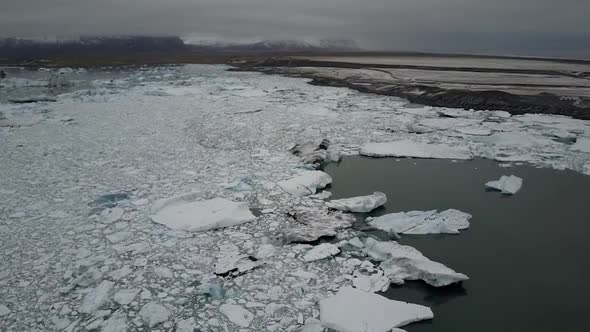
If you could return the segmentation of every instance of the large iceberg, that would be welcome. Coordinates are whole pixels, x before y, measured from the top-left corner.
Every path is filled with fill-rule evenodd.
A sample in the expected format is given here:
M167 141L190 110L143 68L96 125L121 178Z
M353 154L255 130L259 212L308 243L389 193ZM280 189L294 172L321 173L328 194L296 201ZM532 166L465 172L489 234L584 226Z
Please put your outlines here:
M415 142L410 140L400 140L400 141L380 143L367 143L360 148L360 154L365 156L376 157L406 157L421 158L444 159L448 159L469 160L473 158L472 154L468 149L460 147L454 147L444 144L431 144Z
M523 183L522 179L513 175L508 176L502 176L499 180L487 182L485 185L488 188L496 190L501 191L502 194L511 195L516 194L521 188Z
M405 246L393 241L387 242L382 242L368 237L365 242L365 247L364 252L374 259L382 262L380 266L393 284L402 284L407 280L423 280L428 284L437 287L447 286L451 284L469 279L465 274L458 273L442 264L428 259L420 252L413 247Z
M381 192L374 192L372 195L362 196L343 199L333 200L326 203L326 206L335 209L343 211L362 213L366 213L370 212L386 203L387 199L385 194Z
M433 318L433 314L430 308L424 306L398 301L388 299L380 295L369 293L349 287L344 287L339 290L337 294L331 297L320 301L320 317L322 327L335 330L341 332L387 332L399 327L415 322Z
M209 200L197 200L198 194L186 194L159 201L152 208L152 214L151 219L155 222L166 226L174 230L193 231L204 231L219 228L234 226L254 220L256 218L250 211L247 204L242 202L235 202L221 198L217 198Z
M324 172L320 171L307 171L296 176L290 179L278 182L278 185L281 189L290 194L298 197L314 194L320 189L324 188L333 181L332 180L331 176Z
M388 232L393 232L399 234L412 234L416 235L423 234L439 234L443 233L450 234L458 234L460 230L468 228L471 215L455 209L449 209L439 213L435 210L429 211L413 211L387 214L379 217L367 219L369 225L378 229Z

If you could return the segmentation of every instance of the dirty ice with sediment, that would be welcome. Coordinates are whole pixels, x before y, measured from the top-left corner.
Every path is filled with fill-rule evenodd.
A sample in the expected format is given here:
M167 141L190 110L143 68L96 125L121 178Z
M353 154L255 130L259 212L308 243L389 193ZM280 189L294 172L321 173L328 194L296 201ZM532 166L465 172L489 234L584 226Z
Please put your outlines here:
M137 68L108 80L110 68L89 79L83 71L65 71L73 86L58 94L43 96L38 88L48 85L47 79L8 77L0 82L0 165L0 331L77 330L131 331L150 328L183 331L317 331L325 327L354 331L394 329L414 321L433 318L429 308L389 301L374 293L408 280L421 280L439 288L469 277L429 259L416 250L393 241L381 243L350 227L354 221L345 216L350 211L369 211L385 202L380 193L326 203L329 193L322 191L333 179L317 168L318 161L338 160L337 154L451 159L490 158L503 163L525 162L544 167L590 173L590 125L584 121L549 115L516 115L495 111L462 112L434 107L410 107L403 99L359 93L348 89L308 85L305 79L226 71L224 66L191 65ZM374 220L374 225L401 233L455 233L468 226L467 216L434 212L411 212ZM358 296L363 291L363 311L355 311L347 301ZM19 103L10 103L8 95L19 91ZM314 241L330 235L334 241L319 244ZM325 225L312 222L308 216L320 216ZM308 142L319 144L318 149L309 148ZM354 312L356 316L342 317L346 312Z

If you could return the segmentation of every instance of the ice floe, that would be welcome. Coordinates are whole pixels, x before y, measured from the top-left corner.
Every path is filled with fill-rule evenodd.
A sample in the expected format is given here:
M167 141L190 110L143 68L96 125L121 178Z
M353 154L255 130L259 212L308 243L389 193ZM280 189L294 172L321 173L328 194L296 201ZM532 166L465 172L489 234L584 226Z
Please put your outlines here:
M468 160L474 158L469 149L458 147L454 147L444 144L431 144L421 143L409 140L401 140L401 141L378 143L368 143L360 147L360 154L365 156L376 157L402 157L444 159Z
M332 182L332 178L327 173L320 171L306 171L290 179L278 182L278 186L286 192L295 196L305 196L315 194L318 189L322 189Z
M231 273L235 275L242 274L263 264L249 255L241 254L238 247L231 243L228 243L220 246L217 256L217 261L215 264L215 274L224 275Z
M239 305L233 304L224 304L220 306L220 312L224 315L233 323L241 327L249 327L252 322L254 318L254 315Z
M393 284L403 284L405 280L422 280L430 285L437 287L446 286L451 284L469 279L466 275L456 272L440 263L429 260L413 247L405 246L393 241L385 242L375 240L371 238L366 238L364 252L377 261L381 261L380 266Z
M313 142L309 142L301 144L297 144L289 150L293 155L298 156L303 164L309 164L316 168L322 164L328 162L336 162L340 160L340 156L336 151L329 150L330 144L330 140L324 139L318 144Z
M84 299L80 307L79 311L85 313L91 314L107 303L110 299L113 288L115 284L112 281L104 280L94 289L87 294Z
M297 206L292 209L290 213L298 224L301 225L289 229L284 232L284 236L287 243L299 242L300 243L313 242L324 236L335 236L337 230L351 227L355 221L354 216L337 211L330 211L324 207L302 206Z
M334 296L320 301L320 310L321 324L323 327L342 332L388 332L395 328L404 326L414 322L433 318L433 314L430 308L424 306L398 301L388 299L380 295L365 292L348 287L343 287Z
M522 179L514 175L506 176L503 175L499 180L487 182L485 185L488 188L493 189L499 191L503 194L510 195L516 194L522 187L523 181Z
M427 211L414 211L394 213L388 214L374 218L367 218L368 225L387 232L393 232L399 234L439 234L443 233L450 234L458 234L460 230L467 229L470 225L469 220L473 217L469 214L455 209L449 209L439 213L435 210Z
M337 245L329 243L323 243L314 247L310 250L303 256L303 261L310 262L315 261L327 258L339 254L340 250Z
M165 306L156 302L149 302L143 306L139 312L139 314L146 323L147 321L149 327L152 328L163 322L167 321L171 313Z
M370 212L383 205L388 201L385 194L381 192L374 192L372 195L362 196L343 199L333 200L326 203L326 206L335 209L343 211L362 213L366 213Z
M247 203L239 202L235 202L222 198L217 198L209 200L197 200L199 195L191 194L186 194L157 202L152 208L152 220L157 223L162 224L174 230L193 231L201 231L238 225L254 220L255 216L249 210Z

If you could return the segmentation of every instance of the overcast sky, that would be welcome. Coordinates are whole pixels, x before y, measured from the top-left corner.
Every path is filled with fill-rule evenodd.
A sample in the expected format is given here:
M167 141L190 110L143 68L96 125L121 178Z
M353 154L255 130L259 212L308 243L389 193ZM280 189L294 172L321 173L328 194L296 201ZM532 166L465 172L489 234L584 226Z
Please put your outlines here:
M233 40L246 39L341 38L354 39L363 47L374 49L458 52L519 53L566 55L590 50L590 0L562 0L558 1L540 0L0 0L0 34L7 36L65 36L107 34L130 34L199 35Z

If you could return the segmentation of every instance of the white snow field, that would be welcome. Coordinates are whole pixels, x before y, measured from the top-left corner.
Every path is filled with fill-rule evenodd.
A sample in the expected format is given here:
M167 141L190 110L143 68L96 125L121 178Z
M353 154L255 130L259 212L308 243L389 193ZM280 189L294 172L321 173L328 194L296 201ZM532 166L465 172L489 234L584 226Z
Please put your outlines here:
M227 71L225 66L192 65L138 68L114 79L95 79L79 90L54 96L57 101L23 104L0 103L0 331L92 330L121 331L149 330L256 331L294 331L304 327L317 330L320 325L320 302L352 284L369 292L385 289L383 275L398 283L419 278L439 287L466 277L420 255L396 257L392 251L382 251L382 267L368 268L377 253L373 247L363 250L362 232L332 226L339 243L318 248L308 244L286 244L283 231L303 226L287 213L299 206L326 206L317 196L299 196L327 185L327 178L305 183L291 194L279 186L311 169L288 150L296 144L330 139L330 150L346 155L357 154L362 144L404 141L419 144L441 144L469 151L469 155L511 162L526 161L539 166L590 172L590 155L585 148L590 135L589 123L564 117L539 115L508 116L503 112L462 112L431 107L406 108L407 102L397 98L365 94L341 88L311 86L303 79ZM198 211L201 219L163 219L171 228L153 221L154 211L163 206L176 212ZM214 219L211 200L239 209L238 217ZM441 111L465 118L458 131L439 115ZM187 194L193 195L186 205L174 198ZM431 128L420 135L413 132L411 127ZM260 211L254 219L243 207ZM416 318L428 318L427 308ZM396 255L411 249L399 246ZM104 69L103 77L117 69Z

